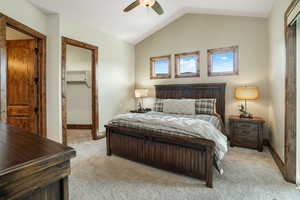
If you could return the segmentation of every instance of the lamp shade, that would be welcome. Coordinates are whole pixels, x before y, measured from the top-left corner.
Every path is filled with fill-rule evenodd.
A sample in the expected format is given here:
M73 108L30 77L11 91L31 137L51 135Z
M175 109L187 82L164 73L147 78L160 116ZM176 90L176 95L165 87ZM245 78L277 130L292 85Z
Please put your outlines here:
M136 98L147 97L148 95L148 89L135 89L135 96Z
M236 88L235 91L235 98L239 100L255 100L259 99L259 89L255 87L239 87L241 88Z

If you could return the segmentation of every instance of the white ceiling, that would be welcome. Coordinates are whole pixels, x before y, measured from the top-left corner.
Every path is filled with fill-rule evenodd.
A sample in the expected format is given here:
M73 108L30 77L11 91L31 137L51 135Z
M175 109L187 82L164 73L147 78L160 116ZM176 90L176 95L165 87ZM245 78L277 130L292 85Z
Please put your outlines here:
M111 34L125 41L135 44L141 41L153 33L179 17L187 13L201 13L214 14L229 15L248 16L267 17L272 7L274 0L157 0L165 10L165 14L161 16L155 14L153 10L142 6L137 7L132 11L128 13L121 12L122 10L135 0L29 0L35 5L48 11L67 15L84 23L92 25L101 31Z

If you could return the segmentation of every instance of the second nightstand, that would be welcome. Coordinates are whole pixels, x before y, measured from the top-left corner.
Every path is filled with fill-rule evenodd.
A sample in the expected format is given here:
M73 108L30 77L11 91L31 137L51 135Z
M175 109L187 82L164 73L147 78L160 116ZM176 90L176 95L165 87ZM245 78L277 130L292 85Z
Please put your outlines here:
M263 151L263 126L265 122L263 118L257 117L251 118L241 118L238 116L230 116L229 120L230 126L230 144L232 147L235 146L245 147L257 149L259 152Z

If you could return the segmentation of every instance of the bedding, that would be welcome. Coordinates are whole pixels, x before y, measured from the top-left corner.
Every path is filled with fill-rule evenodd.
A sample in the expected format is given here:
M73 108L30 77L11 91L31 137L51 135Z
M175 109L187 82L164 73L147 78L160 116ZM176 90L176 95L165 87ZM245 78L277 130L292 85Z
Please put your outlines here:
M220 116L216 114L217 115L207 115L203 114L199 115L195 115L177 114L168 114L161 112L157 112L154 111L150 112L144 114L146 115L154 115L152 114L158 115L162 115L166 116L167 115L175 117L185 118L198 119L206 121L210 123L216 127L219 130L224 133L224 129L222 120Z
M216 113L216 99L196 99L195 102L195 110L196 114L206 114L211 115Z
M149 112L144 114L134 113L121 114L117 116L112 120L110 122L111 125L122 126L132 128L142 129L155 131L161 133L182 136L198 138L203 138L208 139L214 141L216 145L214 158L216 167L222 175L223 171L220 165L220 161L224 158L225 153L228 151L227 142L227 138L222 132L222 123L217 116L211 115L187 115L169 114L158 112Z
M165 99L160 99L156 98L155 101L153 110L156 112L163 112L163 108L164 102Z
M184 100L172 99L168 99L164 101L163 111L164 113L177 114L195 115L195 100Z
M157 112L165 112L166 106L169 108L170 100L171 102L175 102L181 107L186 105L179 105L182 104L191 103L191 101L193 101L195 105L194 106L195 113L193 114L205 114L212 115L216 113L216 99L209 99L205 98L197 99L160 99L156 98L155 101L153 110ZM189 109L192 107L188 107Z

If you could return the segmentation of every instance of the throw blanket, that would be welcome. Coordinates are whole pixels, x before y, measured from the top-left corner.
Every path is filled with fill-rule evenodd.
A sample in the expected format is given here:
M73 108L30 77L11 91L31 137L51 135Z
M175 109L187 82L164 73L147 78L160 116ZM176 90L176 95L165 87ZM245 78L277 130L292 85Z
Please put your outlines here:
M158 114L154 112L149 112L151 113L143 114L133 113L121 114L117 116L112 120L111 119L110 124L134 128L139 128L143 129L154 130L158 132L163 133L175 135L192 137L208 139L214 141L216 145L215 152L215 161L218 167L217 168L222 175L223 171L220 167L220 162L224 157L225 153L228 151L227 142L227 137L211 123L205 121L198 118L191 118L174 115L164 114Z

